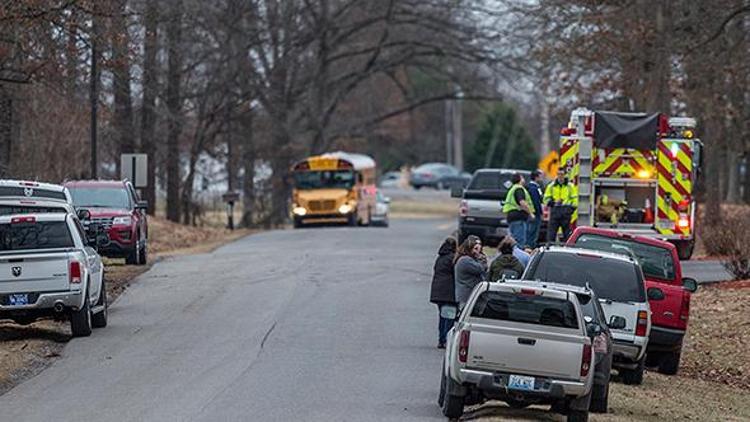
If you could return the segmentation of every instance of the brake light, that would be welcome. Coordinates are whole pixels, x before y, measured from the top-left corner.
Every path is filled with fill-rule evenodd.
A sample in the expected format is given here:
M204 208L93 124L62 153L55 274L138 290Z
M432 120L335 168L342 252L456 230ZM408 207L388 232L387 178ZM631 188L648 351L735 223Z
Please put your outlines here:
M691 293L687 291L683 291L682 297L682 301L680 313L680 319L686 323L688 322L689 316L690 307Z
M25 216L23 217L13 217L11 220L11 224L31 223L35 223L36 221L36 217L32 216Z
M606 333L602 333L597 336L593 339L593 348L595 353L599 353L606 354L608 351L607 341L607 337Z
M646 336L648 324L648 311L639 311L638 314L636 329L635 334L637 336Z
M589 344L584 344L583 347L582 360L581 358L580 377L586 377L589 373L591 367L592 357L592 346Z
M81 266L80 262L76 261L71 261L69 265L69 282L72 284L81 284Z
M39 184L35 182L25 181L19 183L21 184L19 185L29 187L34 187L39 186Z
M470 331L466 330L462 330L460 333L459 347L458 354L459 362L463 363L467 362L469 342L470 340Z
M688 228L690 224L689 217L688 219L687 215L680 215L680 217L678 221L678 227L681 228Z
M537 291L535 289L527 288L522 288L520 292L523 295L537 295Z
M460 203L459 210L459 215L462 217L466 217L468 214L468 203L466 200L462 200Z

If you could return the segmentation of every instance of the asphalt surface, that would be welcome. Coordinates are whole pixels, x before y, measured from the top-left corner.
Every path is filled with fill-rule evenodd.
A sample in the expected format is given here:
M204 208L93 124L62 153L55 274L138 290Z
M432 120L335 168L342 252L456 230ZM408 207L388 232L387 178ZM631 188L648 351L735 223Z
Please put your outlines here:
M323 228L269 232L251 236L209 254L174 258L155 265L111 307L109 327L96 330L90 338L71 340L60 359L44 372L0 397L0 420L47 421L53 420L182 421L258 420L269 421L398 421L442 418L436 402L442 353L436 347L437 310L428 302L431 268L440 239L453 228L443 220L393 220L390 228Z

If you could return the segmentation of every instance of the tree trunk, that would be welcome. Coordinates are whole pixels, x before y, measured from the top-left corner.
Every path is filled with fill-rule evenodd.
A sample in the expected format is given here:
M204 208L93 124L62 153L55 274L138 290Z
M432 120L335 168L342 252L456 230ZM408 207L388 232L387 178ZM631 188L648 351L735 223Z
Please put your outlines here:
M242 185L243 191L242 199L243 201L243 211L241 224L245 227L251 227L255 225L254 216L254 206L256 198L256 194L254 182L255 174L255 162L256 158L253 129L252 116L248 116L243 125L244 129L243 133L242 148L242 164L244 168L243 181Z
M728 151L726 163L727 178L726 201L730 203L738 203L740 199L740 194L739 171L738 171L740 159L739 158L739 154L734 151Z
M114 16L114 34L111 42L113 67L114 111L113 122L119 154L115 159L118 177L120 173L120 154L135 152L135 140L133 126L133 118L131 84L129 45L129 40L127 27L125 1L121 0L117 4L118 8Z
M143 75L143 96L141 112L141 149L148 156L147 179L147 186L145 190L145 199L148 203L148 215L154 215L156 208L156 179L155 175L156 161L156 143L155 136L156 116L155 103L158 86L157 81L157 61L156 57L158 48L158 1L150 1L146 3L145 20L145 29Z
M7 177L11 174L10 169L11 162L10 158L12 149L14 134L14 122L15 118L13 97L11 90L7 85L0 83L0 177Z
M166 103L169 115L167 141L167 217L170 221L179 222L180 218L180 165L179 142L181 131L181 86L182 58L181 54L182 22L182 0L176 0L173 5L169 22L167 27L168 65Z

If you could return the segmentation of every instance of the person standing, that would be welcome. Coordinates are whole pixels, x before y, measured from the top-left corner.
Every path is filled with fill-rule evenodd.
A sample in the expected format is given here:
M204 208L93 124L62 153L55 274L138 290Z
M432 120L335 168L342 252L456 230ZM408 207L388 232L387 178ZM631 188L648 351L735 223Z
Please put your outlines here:
M512 237L506 236L500 243L498 247L499 256L495 257L490 266L489 275L489 281L496 282L504 279L519 279L523 273L525 268L519 259L514 255L515 241Z
M460 310L465 305L474 287L482 281L486 279L487 263L487 258L482 252L482 243L480 238L471 234L459 247L454 259L455 263L454 271L455 287L455 300Z
M526 239L528 228L528 222L535 219L535 210L529 193L524 186L524 177L519 173L513 173L511 180L513 184L506 196L502 210L506 217L509 227L510 234L520 246L526 245Z
M448 237L442 244L439 249L437 258L435 262L430 295L430 302L436 304L439 312L438 341L438 349L444 349L445 347L447 334L453 325L456 311L454 274L454 257L456 250L457 243L454 238ZM453 318L450 317L452 312Z
M528 227L525 245L520 245L532 249L534 249L537 245L542 219L542 204L543 192L540 184L543 174L541 170L536 170L531 173L529 182L527 187L534 210L534 218L528 222Z
M547 241L554 244L557 240L558 231L562 229L563 233L562 242L566 241L570 234L570 224L572 215L577 205L577 192L575 186L569 182L563 169L561 167L558 171L555 181L549 184L546 189L543 200L550 208L550 218L548 226Z

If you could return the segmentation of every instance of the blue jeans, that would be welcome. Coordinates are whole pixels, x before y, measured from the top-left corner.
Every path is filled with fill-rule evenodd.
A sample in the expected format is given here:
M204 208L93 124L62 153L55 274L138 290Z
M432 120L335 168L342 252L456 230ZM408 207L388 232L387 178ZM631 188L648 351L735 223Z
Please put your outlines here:
M439 344L445 344L447 339L447 335L448 331L452 328L454 323L454 319L447 318L443 318L440 313L442 306L456 306L454 305L446 305L442 304L438 305L439 317Z
M526 241L528 222L525 220L517 220L509 223L509 230L511 237L513 237L519 246L526 246Z
M527 223L528 226L526 240L526 246L529 248L534 249L537 245L540 230L541 222L541 215L535 218Z

